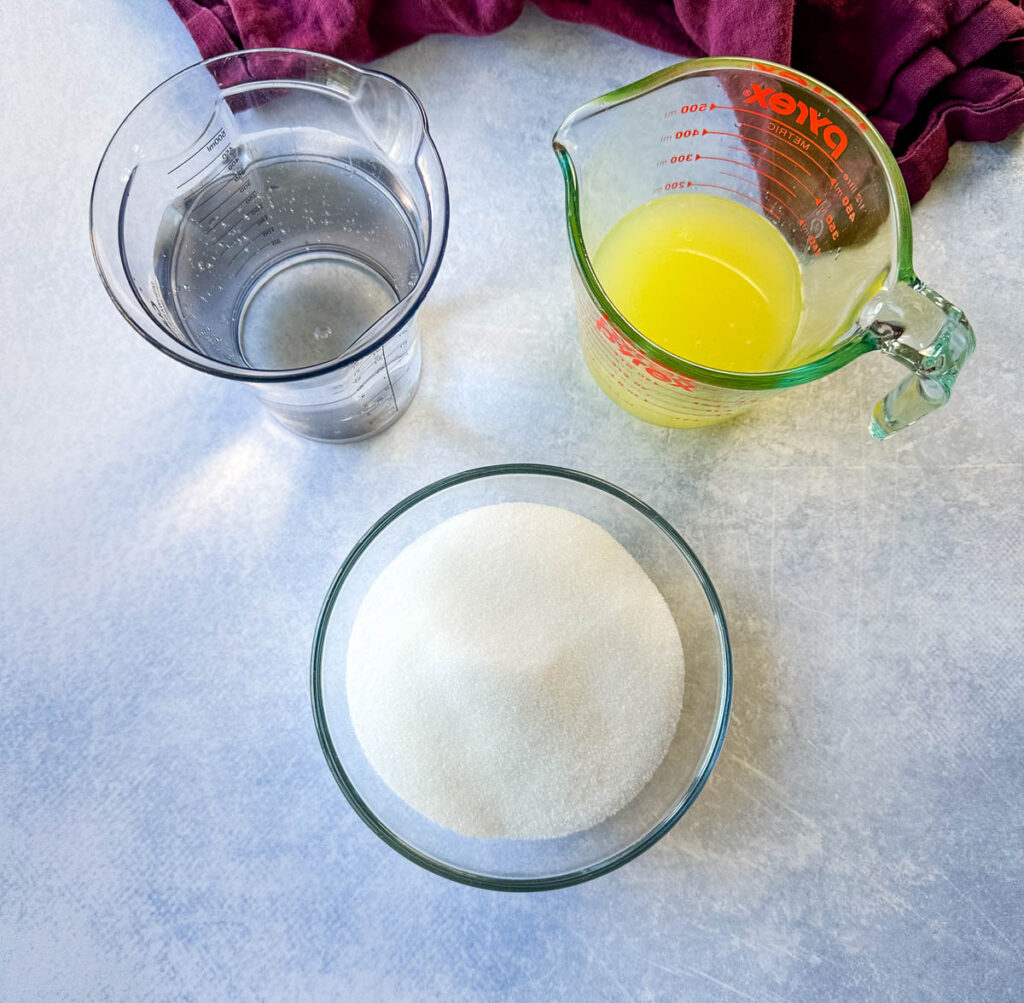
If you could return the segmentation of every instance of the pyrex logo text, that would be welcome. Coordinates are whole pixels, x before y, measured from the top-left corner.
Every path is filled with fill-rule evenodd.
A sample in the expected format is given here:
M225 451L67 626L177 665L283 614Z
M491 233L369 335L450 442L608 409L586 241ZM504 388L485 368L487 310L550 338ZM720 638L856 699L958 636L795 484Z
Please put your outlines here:
M774 88L753 83L750 94L744 98L744 103L754 103L779 115L786 116L796 114L796 123L802 125L806 122L811 132L816 136L820 136L831 152L833 159L837 160L847 147L847 136L843 129L831 122L829 118L823 116L815 109L783 92L779 92Z

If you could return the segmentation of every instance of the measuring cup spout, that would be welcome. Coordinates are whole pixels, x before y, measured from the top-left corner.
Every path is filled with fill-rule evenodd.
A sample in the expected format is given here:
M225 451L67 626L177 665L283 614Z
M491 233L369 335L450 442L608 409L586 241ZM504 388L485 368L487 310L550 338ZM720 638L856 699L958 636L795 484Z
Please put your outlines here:
M948 401L954 383L975 346L974 333L963 312L917 278L907 282L901 282L873 299L861 314L860 323L866 333L866 340L879 350L897 360L912 372L875 406L871 423L871 433L875 439L883 439L915 422Z
M557 129L552 139L552 144L563 178L565 193L565 205L570 239L575 238L582 247L582 235L579 214L579 182L577 172L578 148L573 126L585 109L580 108L570 114Z
M576 153L576 137L574 133L574 128L579 121L589 117L594 113L590 107L595 102L591 102L570 113L557 128L552 139L552 145L560 164L565 156L570 162Z

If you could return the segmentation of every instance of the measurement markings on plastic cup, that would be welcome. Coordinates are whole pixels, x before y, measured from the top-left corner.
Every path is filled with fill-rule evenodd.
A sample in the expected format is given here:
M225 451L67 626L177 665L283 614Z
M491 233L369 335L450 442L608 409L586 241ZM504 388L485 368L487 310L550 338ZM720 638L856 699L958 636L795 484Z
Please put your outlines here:
M218 218L207 230L207 234L213 234L217 228L226 224L234 214L246 205L246 191L251 185L251 181L247 181L243 187L235 191L228 200ZM240 218L225 231L225 235L239 223ZM243 213L243 217L249 215L249 210ZM235 204L231 205L236 199L238 200ZM259 201L258 197L252 201Z
M226 263L224 267L229 270L233 266L235 262L241 260L240 268L233 273L236 277L241 270L248 256L257 254L270 245L263 245L257 248L250 244L245 244L237 250Z
M227 246L242 242L247 235L257 226L268 223L270 219L265 215L261 215L256 217L248 226L235 236ZM245 249L244 246L239 249L239 252ZM234 261L234 256L230 260ZM248 218L247 216L242 218Z
M168 174L172 175L182 167L203 152L210 153L223 143L226 138L226 129L221 127L213 137L206 143L198 148L181 162L169 171Z
M194 215L201 208L208 205L221 194L221 188L215 188L216 183L226 176L229 172L225 168L207 180L204 185L202 191L208 188L212 190L196 200L191 206L189 211Z
M232 189L224 198L219 200L212 198L207 199L202 202L207 206L210 202L214 203L207 213L200 217L194 219L198 226L203 227L211 219L215 218L219 210L235 193ZM218 196L224 193L222 190L216 193ZM224 187L228 187L230 182L226 182Z
M210 238L210 247L220 248L209 263L218 260L228 268L247 255L253 256L280 242L266 205L248 164L243 161L243 148L229 142L226 128L221 127L207 141L169 172L170 176L185 175L176 187L183 188L208 174L193 194L193 199L186 213L189 220ZM197 171L195 163L204 163Z
M219 155L215 156L206 164L193 174L181 181L175 186L179 189L183 187L202 175L211 167L221 159Z
M221 126L191 153L168 172L179 190L206 176L188 210L188 215L193 223L212 235L220 227L224 227L223 237L228 237L234 228L249 216L252 204L262 202L259 192L254 189L253 181L248 175L248 165L243 162L243 149L229 141L226 127ZM232 218L240 209L243 213L232 222ZM230 239L224 247L233 245L235 241Z

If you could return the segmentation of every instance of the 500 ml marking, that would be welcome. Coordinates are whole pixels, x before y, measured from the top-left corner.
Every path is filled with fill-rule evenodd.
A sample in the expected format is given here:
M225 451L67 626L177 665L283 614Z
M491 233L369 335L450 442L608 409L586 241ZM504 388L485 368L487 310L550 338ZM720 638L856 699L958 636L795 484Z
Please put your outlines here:
M226 137L226 130L223 126L207 145L206 148L207 151L211 151L217 147Z
M227 137L226 129L222 126L210 141L195 151L188 157L168 172L172 176L201 153L213 153ZM207 162L203 166L191 173L177 184L177 189L181 188L202 175L221 158L219 153Z

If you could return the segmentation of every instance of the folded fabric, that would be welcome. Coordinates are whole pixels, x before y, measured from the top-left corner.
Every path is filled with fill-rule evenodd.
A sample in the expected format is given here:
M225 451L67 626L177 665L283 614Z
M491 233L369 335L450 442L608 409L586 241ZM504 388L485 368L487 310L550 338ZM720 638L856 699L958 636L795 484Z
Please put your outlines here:
M1024 125L1024 13L1016 0L767 0L759 5L739 0L539 0L536 6L553 18L596 25L679 56L748 55L791 65L831 85L868 114L898 158L912 201L922 197L947 160L949 146L959 139L997 141ZM206 58L240 48L283 46L312 50L364 63L431 33L488 34L510 26L521 14L526 0L169 0Z

